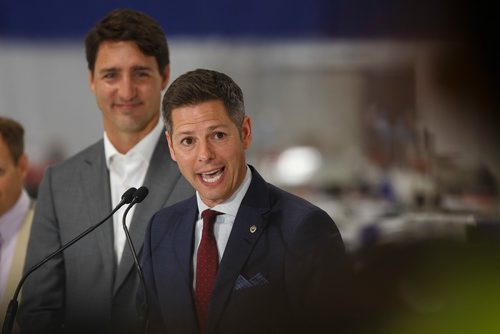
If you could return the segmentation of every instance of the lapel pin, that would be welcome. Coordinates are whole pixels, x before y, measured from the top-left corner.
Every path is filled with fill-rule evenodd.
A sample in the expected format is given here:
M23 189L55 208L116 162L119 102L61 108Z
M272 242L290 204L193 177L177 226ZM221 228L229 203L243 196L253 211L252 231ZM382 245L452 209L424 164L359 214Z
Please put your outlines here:
M249 230L250 230L250 231L252 234L256 232L257 228L256 225L252 225Z

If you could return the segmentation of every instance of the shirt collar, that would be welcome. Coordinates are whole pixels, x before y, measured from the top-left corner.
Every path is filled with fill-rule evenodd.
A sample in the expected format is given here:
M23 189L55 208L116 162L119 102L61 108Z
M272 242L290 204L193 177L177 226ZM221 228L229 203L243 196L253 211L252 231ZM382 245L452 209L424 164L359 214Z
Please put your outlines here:
M126 154L122 154L116 150L116 149L109 139L106 132L104 132L104 148L105 152L106 164L109 169L112 158L117 155L126 156L131 156L136 154L140 156L144 161L149 162L153 154L157 141L161 134L163 129L163 124L159 120L156 126L130 150Z
M241 203L251 183L252 175L250 168L247 165L246 170L246 174L242 183L229 199L224 202L213 207L212 209L216 211L236 217L238 211ZM209 208L201 199L197 190L196 192L197 201L198 209L198 220L201 216L201 213L205 210Z
M18 231L24 219L24 216L28 210L30 206L30 199L25 189L23 189L20 196L14 205L6 212L0 217L0 233L3 239L7 240Z

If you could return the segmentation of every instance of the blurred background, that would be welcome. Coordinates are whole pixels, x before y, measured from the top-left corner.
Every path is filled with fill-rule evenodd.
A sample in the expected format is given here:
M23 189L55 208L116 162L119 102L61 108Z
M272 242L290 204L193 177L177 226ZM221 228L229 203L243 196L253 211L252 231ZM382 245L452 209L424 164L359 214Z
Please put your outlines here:
M336 220L348 249L354 250L381 240L408 239L423 236L450 236L461 240L469 227L482 223L500 223L499 181L500 177L499 88L497 12L477 1L384 0L376 1L316 0L257 0L241 2L225 0L143 1L71 1L0 0L0 114L19 120L26 128L26 144L31 163L27 187L34 197L45 167L70 156L102 137L101 115L89 90L83 40L88 29L113 8L130 7L143 11L159 21L167 34L171 55L171 81L186 71L197 68L210 68L228 73L243 88L248 114L253 118L254 140L248 159L268 181L306 198L328 212Z

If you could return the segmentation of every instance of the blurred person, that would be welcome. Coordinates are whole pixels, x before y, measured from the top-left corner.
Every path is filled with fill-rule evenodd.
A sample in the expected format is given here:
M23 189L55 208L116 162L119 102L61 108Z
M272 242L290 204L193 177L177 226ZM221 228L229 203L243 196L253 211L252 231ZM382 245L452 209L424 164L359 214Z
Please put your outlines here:
M142 258L150 308L149 320L152 332L179 333L316 333L332 330L337 325L329 308L331 292L335 289L336 274L345 259L344 245L337 227L328 214L305 200L284 191L266 182L252 166L247 165L245 154L252 141L251 119L245 115L242 91L232 79L223 73L200 69L186 73L174 81L165 94L163 102L163 114L171 158L178 163L181 172L197 191L195 196L160 211L153 217L147 230Z
M35 213L26 262L25 271L82 232L108 215L118 203L122 194L130 187L148 186L149 197L128 214L128 223L135 248L141 249L147 223L152 215L163 206L170 205L193 194L193 190L181 175L176 164L170 160L160 118L161 95L169 80L169 54L165 34L158 23L143 13L127 9L117 9L109 13L88 32L85 41L90 86L102 115L105 137L64 162L47 169L39 189L38 208ZM134 268L131 252L125 246L125 236L121 225L124 207L113 216L113 221L100 227L39 269L25 282L18 320L23 333L73 333L134 332L138 316L135 305L138 276Z
M9 302L21 277L23 268L34 209L34 203L23 186L28 167L28 158L24 150L24 129L21 124L11 119L0 116L0 310L1 324Z

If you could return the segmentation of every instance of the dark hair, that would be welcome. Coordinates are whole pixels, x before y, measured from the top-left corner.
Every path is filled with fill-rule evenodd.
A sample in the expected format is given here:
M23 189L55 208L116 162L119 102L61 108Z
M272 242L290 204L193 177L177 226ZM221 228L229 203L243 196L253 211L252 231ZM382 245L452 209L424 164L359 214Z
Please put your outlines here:
M106 41L132 41L136 43L142 53L148 56L155 56L160 73L164 71L165 67L169 64L169 52L165 34L158 22L145 14L131 9L115 9L99 21L87 34L85 40L86 56L89 70L93 73L96 59L100 44Z
M5 143L6 143L10 153L13 160L16 165L24 152L24 129L21 124L11 119L4 117L0 117L0 135Z
M172 134L172 121L171 114L173 109L185 106L190 106L213 100L218 100L222 101L229 116L238 129L241 135L242 126L245 113L243 94L241 88L226 74L215 71L204 69L199 69L187 72L176 79L167 90L164 96L162 106L162 114L166 129L168 133Z

